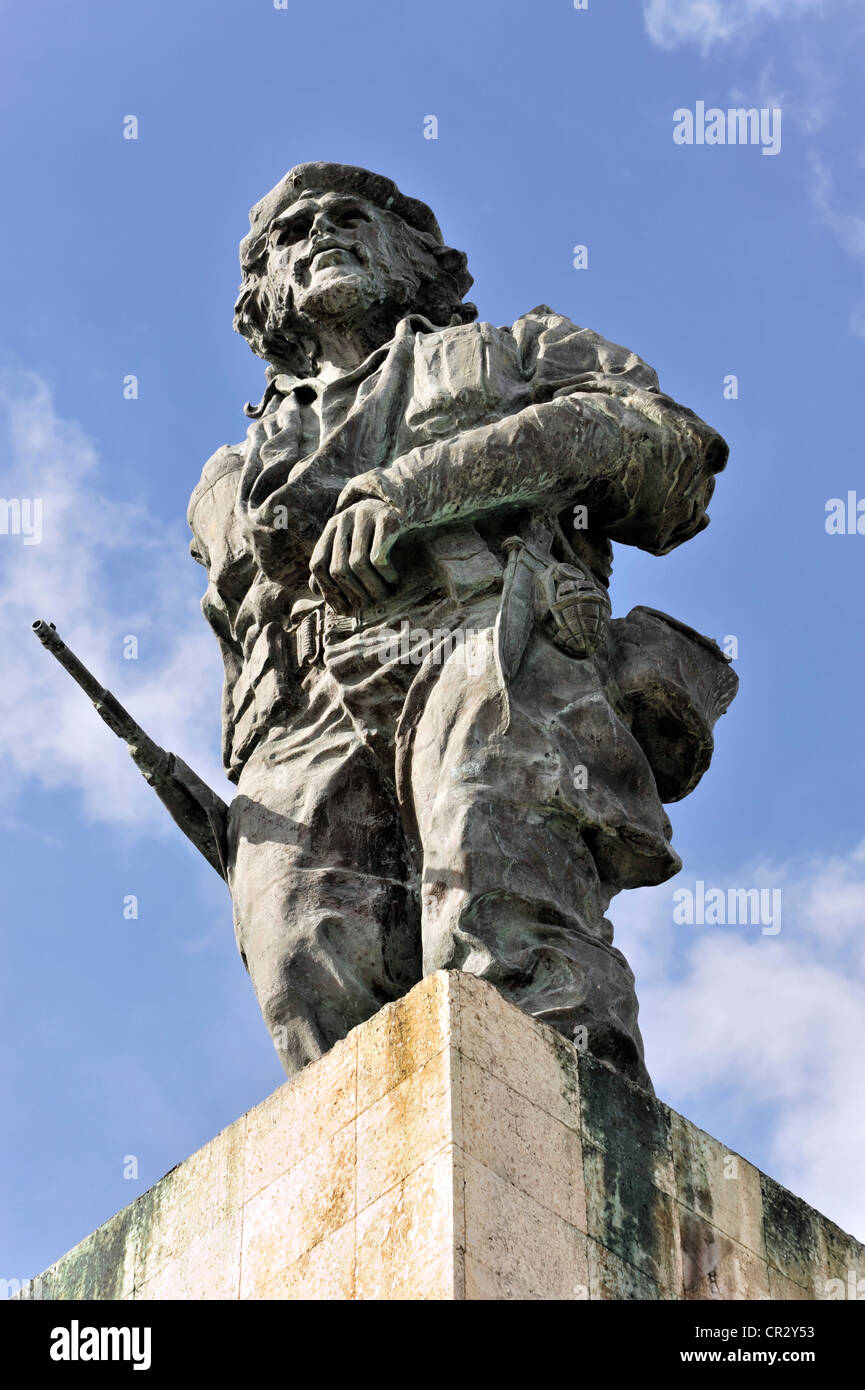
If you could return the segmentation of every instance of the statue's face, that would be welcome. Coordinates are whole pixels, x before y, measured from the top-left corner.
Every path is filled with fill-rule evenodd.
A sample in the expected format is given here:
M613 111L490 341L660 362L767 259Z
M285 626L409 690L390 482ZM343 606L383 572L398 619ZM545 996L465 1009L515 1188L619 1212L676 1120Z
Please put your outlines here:
M269 231L267 273L277 305L293 304L295 312L308 320L350 324L362 321L372 306L390 303L407 303L420 283L419 264L428 258L430 274L435 272L433 258L419 244L399 218L389 216L363 198L335 192L305 194L274 219Z

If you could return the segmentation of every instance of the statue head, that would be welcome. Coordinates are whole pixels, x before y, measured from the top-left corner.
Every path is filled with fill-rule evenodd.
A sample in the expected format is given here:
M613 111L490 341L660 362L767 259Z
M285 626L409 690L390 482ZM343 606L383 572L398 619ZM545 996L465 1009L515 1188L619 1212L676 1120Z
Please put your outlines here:
M403 195L391 180L356 167L325 163L297 165L250 211L250 231L240 245L242 279L233 325L247 339L254 352L280 370L303 376L315 373L318 336L324 330L346 330L365 341L370 351L390 339L398 319L414 311L440 326L473 320L477 310L462 300L472 282L463 253L446 246L433 213L423 202Z

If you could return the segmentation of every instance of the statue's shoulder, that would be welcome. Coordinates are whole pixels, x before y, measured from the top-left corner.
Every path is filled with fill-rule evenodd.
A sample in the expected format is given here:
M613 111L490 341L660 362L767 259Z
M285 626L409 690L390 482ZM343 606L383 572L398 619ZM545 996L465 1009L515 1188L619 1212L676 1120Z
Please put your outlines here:
M547 305L541 304L517 319L509 329L524 354L536 350L542 338L546 341L565 339L576 335L589 333L565 316L558 314Z
M631 384L657 390L657 375L640 357L629 349L605 338L594 330L580 325L542 304L515 321L511 329L527 370L587 372L626 377Z
M568 318L555 312L551 307L545 304L540 304L516 320L511 331L516 333L520 331L541 331L558 328L562 326L573 332L585 331Z
M244 464L246 447L245 443L222 445L206 461L199 481L191 495L187 511L187 521L194 535L189 552L201 563L206 563L206 555L212 551L217 537L226 534L235 527L234 508L238 476Z
M226 476L239 472L244 465L246 441L242 443L222 445L208 458L203 467L201 476L191 495L187 515L188 523L192 525L193 514L201 501Z

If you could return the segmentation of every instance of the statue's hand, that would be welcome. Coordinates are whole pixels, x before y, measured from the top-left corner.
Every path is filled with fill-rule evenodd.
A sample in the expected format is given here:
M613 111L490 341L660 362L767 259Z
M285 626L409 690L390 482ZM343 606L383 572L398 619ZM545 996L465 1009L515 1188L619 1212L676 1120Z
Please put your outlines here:
M345 613L382 602L392 592L387 584L396 582L398 575L389 559L389 553L399 534L400 520L398 511L389 504L377 499L365 499L348 507L329 520L312 554L310 588L325 598L335 611Z

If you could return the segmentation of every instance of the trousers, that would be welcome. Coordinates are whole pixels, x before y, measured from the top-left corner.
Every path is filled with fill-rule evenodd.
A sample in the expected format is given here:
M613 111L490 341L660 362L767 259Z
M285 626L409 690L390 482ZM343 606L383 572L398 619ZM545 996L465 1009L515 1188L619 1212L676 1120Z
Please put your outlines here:
M533 632L513 687L503 692L494 652L496 595L458 609L420 603L403 623L325 624L323 649L303 680L303 704L292 720L272 727L244 766L229 813L228 858L237 940L271 1036L288 1075L324 1054L337 1040L436 969L460 969L487 980L515 1005L559 1030L648 1090L633 974L614 940L605 909L619 888L667 879L679 864L668 842L669 828L647 760L614 706L604 656L577 662L540 630Z

